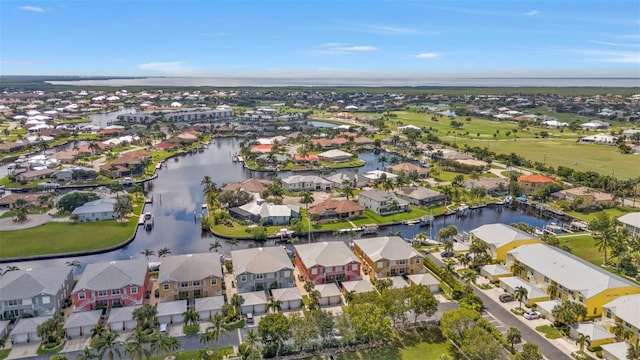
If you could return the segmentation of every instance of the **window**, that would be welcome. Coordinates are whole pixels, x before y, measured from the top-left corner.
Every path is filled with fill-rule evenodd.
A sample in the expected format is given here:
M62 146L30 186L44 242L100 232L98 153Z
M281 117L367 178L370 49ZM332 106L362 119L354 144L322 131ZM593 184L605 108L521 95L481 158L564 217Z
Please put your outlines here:
M138 289L137 287L134 287L130 288L130 293L132 294L136 294L138 293Z
M180 287L184 288L189 286L188 282L181 282Z
M404 268L400 268L402 269L399 269L399 273L401 274L405 274L406 270Z
M80 292L79 294L78 292L78 297L80 300L84 300L86 297L85 298L85 294L84 292Z
M42 299L42 304L49 304L51 301L51 297L49 296L43 296Z
M580 303L581 302L584 302L584 300L583 296L580 295L578 299Z
M284 277L287 278L291 277L291 272L289 270L285 270L287 271L284 271Z
M211 280L211 285L217 285L217 279L213 278Z
M377 267L380 268L384 267L383 266L383 261L378 261L377 263Z
M264 279L264 274L256 274L255 277L256 280L259 280Z
M420 264L421 260L420 258L416 258L415 260L415 264Z
M547 283L549 282L549 279L546 275L544 278L544 282Z
M120 293L120 289L112 289L111 292L114 295L119 295Z
M192 283L193 286L197 287L201 286L201 282L198 280L194 281Z
M612 314L610 310L607 310L606 315L606 317L610 319L612 318Z
M170 284L166 283L164 285L163 283L163 288L166 292L167 291L170 289Z
M357 271L358 267L358 264L352 264L351 267L353 271Z
M247 276L245 275L241 275L240 280L240 282L246 282L247 280Z
M98 296L102 297L107 295L107 291L105 290L99 290L98 292Z
M401 265L405 265L406 261L404 260L399 260L398 259L397 264Z
M8 302L8 306L16 306L20 305L20 300L9 300Z
M113 302L112 306L117 307L121 306L121 302L119 298L117 298L113 300Z
M314 268L311 269L311 272L314 276L315 275L319 272L317 271L318 269L314 267Z

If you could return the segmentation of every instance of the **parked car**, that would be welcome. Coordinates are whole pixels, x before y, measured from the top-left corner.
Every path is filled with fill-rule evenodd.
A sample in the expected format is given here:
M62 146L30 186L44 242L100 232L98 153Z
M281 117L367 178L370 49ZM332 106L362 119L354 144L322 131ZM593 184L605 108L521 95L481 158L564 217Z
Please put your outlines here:
M541 314L540 312L534 311L530 311L528 312L527 312L523 315L525 319L531 320L540 318Z
M248 324L253 324L254 322L254 318L252 314L253 313L248 313L246 314L246 318L245 322Z
M444 251L440 254L442 258L450 258L455 256L455 253L452 251Z
M499 300L504 303L514 301L514 297L510 294L506 293L499 295Z

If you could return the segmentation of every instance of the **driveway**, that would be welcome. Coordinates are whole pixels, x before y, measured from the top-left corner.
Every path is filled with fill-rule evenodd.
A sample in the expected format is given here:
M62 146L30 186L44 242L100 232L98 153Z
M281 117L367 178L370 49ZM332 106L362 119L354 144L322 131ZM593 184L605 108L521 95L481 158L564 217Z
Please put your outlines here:
M37 356L37 350L41 342L36 343L14 344L11 351L6 359L18 359L30 357Z
M6 218L0 219L0 231L8 231L26 229L36 227L44 224L50 222L67 222L70 220L67 218L54 218L47 214L29 214L27 217L27 221L20 223L14 222L12 218Z
M89 336L83 337L76 337L66 341L64 348L59 352L64 353L79 351L82 351L89 346L91 342L91 338Z

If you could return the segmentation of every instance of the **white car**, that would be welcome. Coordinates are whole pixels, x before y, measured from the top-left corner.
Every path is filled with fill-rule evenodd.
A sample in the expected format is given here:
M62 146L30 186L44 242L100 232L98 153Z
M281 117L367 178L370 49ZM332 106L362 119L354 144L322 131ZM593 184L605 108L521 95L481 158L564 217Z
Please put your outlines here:
M540 318L541 315L540 312L534 311L530 311L528 312L527 312L523 315L525 319L531 320Z

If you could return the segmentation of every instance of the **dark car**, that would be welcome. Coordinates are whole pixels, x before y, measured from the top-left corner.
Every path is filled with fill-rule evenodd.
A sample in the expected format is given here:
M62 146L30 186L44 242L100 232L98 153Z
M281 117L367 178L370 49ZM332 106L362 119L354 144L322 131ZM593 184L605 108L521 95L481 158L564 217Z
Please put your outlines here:
M450 258L455 256L455 253L452 251L444 251L440 254L442 258Z
M510 294L506 293L505 294L501 294L499 297L500 302L506 303L507 302L514 301L514 297Z
M254 318L252 313L247 313L246 316L246 323L249 324L253 324L254 322Z

